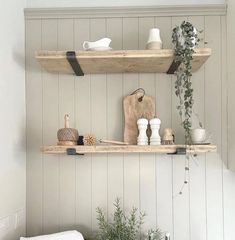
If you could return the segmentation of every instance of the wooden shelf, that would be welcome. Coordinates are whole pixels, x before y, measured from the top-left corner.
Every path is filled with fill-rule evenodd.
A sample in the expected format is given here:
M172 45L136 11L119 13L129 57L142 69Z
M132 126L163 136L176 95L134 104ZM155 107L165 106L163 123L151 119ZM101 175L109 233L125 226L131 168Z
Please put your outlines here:
M182 148L186 148L186 152L197 153L217 152L217 147L214 145L163 145L147 146L127 145L123 146L115 145L106 145L88 146L84 146L80 145L76 146L60 146L54 145L56 146L43 146L41 149L42 152L46 154L65 154L67 151L67 149L75 149L75 150L77 154L94 153L161 153L172 154L176 153L177 149Z
M35 56L43 68L49 72L56 73L72 74L76 71L71 66L73 65L80 67L81 73L89 74L108 73L167 73L170 68L173 69L170 73L174 73L178 66L174 66L174 51L170 49L163 49L159 50L129 50L107 51L79 51L75 52L57 51L38 51ZM193 71L197 71L206 61L211 54L211 49L207 48L195 49L192 66ZM73 57L68 58L68 53L74 53ZM79 76L83 74L75 74Z

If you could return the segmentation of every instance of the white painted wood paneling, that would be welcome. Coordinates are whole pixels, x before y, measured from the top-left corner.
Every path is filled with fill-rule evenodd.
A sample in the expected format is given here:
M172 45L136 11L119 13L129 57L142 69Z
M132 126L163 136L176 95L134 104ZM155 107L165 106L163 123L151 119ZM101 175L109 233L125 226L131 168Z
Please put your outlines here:
M187 159L183 156L177 156L173 158L173 209L174 231L174 239L176 240L183 239L187 240L190 236L189 215L189 185L186 185L183 191L185 193L179 196L179 192L184 181L184 175L185 171L184 169ZM176 143L184 141L184 131L181 125L181 121L178 112L176 108L178 105L178 99L174 93L175 91L174 83L175 79L175 75L172 79L172 127L175 133L175 139ZM187 20L187 17L172 17L172 29L177 25L181 24L182 22Z
M59 224L60 220L59 207L60 203L59 196L60 196L59 191L60 185L59 187L60 165L60 161L58 156L45 156L44 154L43 161L43 232L52 232L59 231ZM52 144L56 139L56 134L59 127L59 79L57 74L51 74L43 71L42 78L43 90L42 88L43 100L42 98L43 110L42 116L43 122L43 144ZM42 20L42 48L57 50L58 46L58 21L54 19L55 20Z
M123 114L122 107L123 85L123 74L107 74L107 139L116 139L122 141L123 139ZM124 165L123 163L124 159L123 154L115 154L117 155L108 154L108 199L107 212L109 217L112 218L111 215L113 214L114 208L113 203L117 197L121 199L123 205L123 178L124 170L123 172ZM122 49L122 25L123 23L122 18L108 18L106 21L106 36L112 39L116 39L112 43L112 47L115 49Z
M94 135L102 139L106 138L107 134L107 120L106 116L107 114L107 78L106 74L92 74L91 77L91 130ZM107 203L107 195L108 197L107 188L108 182L107 184L108 165L107 154L100 155L93 155L92 158L92 231L96 231L98 229L97 220L97 215L96 208L99 206L106 211ZM106 35L106 19L90 19L90 36L91 42L101 38Z
M203 154L197 156L194 161L190 161L190 172L189 187L190 207L189 211L190 231L190 239L193 240L199 240L197 239L206 240L207 238L206 232L207 234L206 209L206 195L205 186L206 182L205 175L205 155ZM192 79L194 90L194 95L196 100L194 104L195 113L198 114L203 125L205 124L205 87L205 68L204 66L193 75ZM205 35L205 18L203 17L194 16L187 19L199 30L204 31L198 36L203 40L199 41L200 47L204 47ZM198 128L198 120L194 113L193 120L193 126Z
M205 65L205 104L205 125L207 129L213 133L213 139L218 146L219 153L221 153L222 127L222 96L221 92L222 86L221 72L222 68L221 59L221 55L222 51L221 46L221 17L205 17L205 37L209 47L213 48L213 57ZM223 195L222 163L220 157L216 154L211 154L206 156L206 182L207 216L207 240L211 239L218 240L223 238ZM215 26L219 26L216 31Z
M71 117L71 126L78 128L80 134L94 133L99 138L104 138L122 140L123 124L122 98L141 86L148 94L156 97L156 113L162 121L162 128L174 127L178 143L183 141L183 133L175 107L177 103L174 94L174 77L163 74L107 74L78 77L41 72L40 66L33 59L34 51L40 49L82 49L83 40L95 40L104 36L111 37L113 49L143 49L147 40L149 28L156 26L161 29L161 36L165 48L171 47L171 28L186 18L203 30L202 36L213 49L213 54L205 66L195 73L192 79L195 90L195 109L206 127L213 132L213 138L226 160L227 136L227 121L225 115L227 107L226 97L225 40L221 37L225 34L226 16L193 16L173 17L169 16L125 17L105 17L74 18L26 20L27 46L27 124L28 192L27 197L28 235L53 232L66 229L77 229L90 239L97 229L96 206L102 207L109 216L113 211L113 203L116 197L120 197L125 211L134 206L147 213L146 223L143 227L143 231L158 225L165 231L170 231L173 240L189 239L194 240L233 240L223 237L223 167L219 157L211 154L203 155L197 158L198 165L190 160L190 181L182 196L177 195L183 182L185 158L181 156L175 157L151 154L116 154L88 155L76 157L40 155L39 148L41 144L55 144L57 128L63 127L63 115L68 112ZM226 197L226 203L231 204Z
M91 155L89 154L80 157L80 161L76 161L76 221L77 229L82 232L86 238L90 237L92 220L92 188L91 190L92 182L92 164ZM91 132L91 87L90 75L87 75L83 77L76 77L75 80L75 92L76 90L75 99L76 126L79 130L79 134L83 135ZM74 43L75 49L82 49L82 44L84 40L90 39L90 23L89 19L74 19Z
M76 211L74 211L76 204L76 157L61 156L59 162L60 160L59 193L59 198L60 220L59 224L61 232L63 230L71 229L71 226L75 226ZM62 128L64 127L64 115L69 113L70 119L70 127L75 128L75 103L75 77L61 74L59 76L59 116L59 127ZM68 19L64 20L58 19L58 50L67 49L74 49L74 19Z
M155 161L155 154L140 154L140 184L140 207L141 211L146 212L146 218L145 223L143 227L143 231L145 232L149 229L156 225L156 191L155 193L156 185L156 177L155 170L156 172ZM139 27L139 34L138 38L139 44L139 49L145 49L147 40L148 40L149 30L155 26L155 17L149 17L147 18L140 18L138 23ZM145 89L147 95L156 97L155 94L155 74L139 74L139 87Z
M156 221L159 227L168 232L173 236L174 227L173 224L173 177L172 173L173 169L173 158L170 156L160 155L156 154L156 191L155 189L157 200L156 199L157 206L156 217ZM172 95L171 90L172 86L172 82L171 80L172 76L164 74L155 74L156 82L156 110L157 116L162 120L161 129L161 135L164 128L168 127L172 127L172 112L171 114ZM161 38L163 42L163 48L171 48L171 24L172 20L171 17L156 17L155 20L155 24L161 31Z
M129 155L124 153L124 196L123 198L124 210L128 210L133 206L140 208L140 187L139 183L140 179L140 163L139 154L133 154ZM138 18L123 18L123 49L138 49L139 45L139 22ZM123 74L123 95L125 96L130 94L139 87L139 79L138 74Z
M27 104L26 107L27 115L26 119L27 127L27 159L30 159L27 163L27 230L28 234L33 235L42 233L43 215L43 190L43 159L42 155L38 150L39 144L42 144L42 131L43 127L42 122L42 88L43 88L41 76L42 76L41 70L34 58L34 51L41 48L41 20L32 20L26 22L26 46L27 44L26 53L26 100Z
M229 6L228 5L227 24L226 28L227 36L227 57L228 55L227 62L227 85L228 93L227 100L228 114L227 112L228 118L228 126L227 124L228 132L228 165L229 169L235 170L235 165L234 156L235 152L234 149L234 144L235 130L233 126L234 126L235 115L234 108L234 92L235 88L234 75L234 68L235 70L233 58L235 52L233 47L234 45L235 34L234 29L234 18L235 6L235 2L231 0L228 0Z

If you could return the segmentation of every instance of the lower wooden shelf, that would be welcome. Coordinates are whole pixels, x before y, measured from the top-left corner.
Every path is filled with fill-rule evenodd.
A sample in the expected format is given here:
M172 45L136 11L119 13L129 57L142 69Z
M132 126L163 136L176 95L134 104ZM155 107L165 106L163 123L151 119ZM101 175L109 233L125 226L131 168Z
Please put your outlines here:
M70 149L74 150L74 152L78 154L95 153L95 154L102 153L161 153L172 154L177 153L177 150L181 148L186 149L186 152L191 153L203 153L214 152L218 151L216 145L163 145L147 146L127 145L123 146L115 145L107 145L85 146L81 145L73 146L60 146L54 145L56 146L45 146L41 147L41 151L46 154L63 154L67 153L67 150Z

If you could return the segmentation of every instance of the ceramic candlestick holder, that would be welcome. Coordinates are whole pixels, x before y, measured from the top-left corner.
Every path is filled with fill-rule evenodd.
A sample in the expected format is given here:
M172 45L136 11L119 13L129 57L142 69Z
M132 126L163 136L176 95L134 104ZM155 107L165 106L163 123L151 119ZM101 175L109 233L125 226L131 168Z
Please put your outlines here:
M140 118L137 122L139 133L139 135L137 139L137 144L140 145L148 145L148 139L146 131L147 131L148 124L148 120L144 118Z
M154 118L150 120L150 126L152 134L151 133L150 141L150 145L161 145L161 138L159 134L160 127L161 123L161 120L158 118Z

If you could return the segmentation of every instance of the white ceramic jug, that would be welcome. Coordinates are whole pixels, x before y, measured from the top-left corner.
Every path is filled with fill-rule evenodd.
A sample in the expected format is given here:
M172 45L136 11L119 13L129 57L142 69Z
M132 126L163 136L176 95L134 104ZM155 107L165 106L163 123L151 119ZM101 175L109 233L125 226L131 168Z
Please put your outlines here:
M91 50L93 49L98 50L99 48L105 50L111 49L109 47L109 46L111 42L111 39L107 38L103 38L94 42L84 41L83 46L84 50Z
M161 49L162 47L162 41L160 37L160 30L157 28L151 28L149 32L149 36L148 41L146 47L148 49Z

